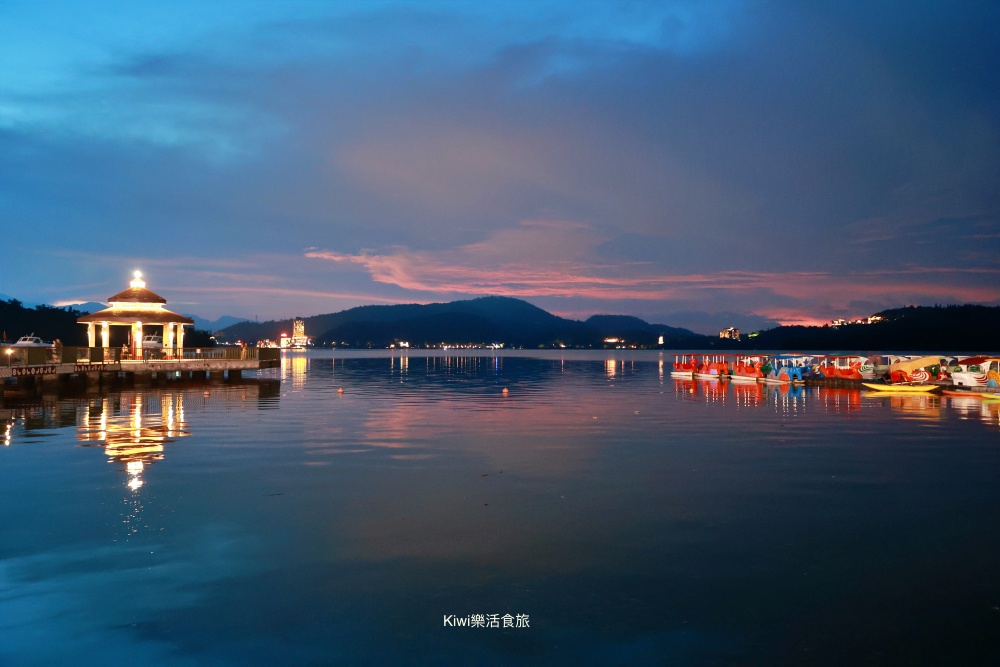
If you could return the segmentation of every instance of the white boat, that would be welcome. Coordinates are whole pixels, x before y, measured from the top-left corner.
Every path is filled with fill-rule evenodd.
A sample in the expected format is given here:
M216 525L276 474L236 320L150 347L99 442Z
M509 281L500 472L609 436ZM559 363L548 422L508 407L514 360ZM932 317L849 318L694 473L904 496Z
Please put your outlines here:
M951 372L951 381L955 386L979 388L1000 386L1000 358L992 357L975 357L961 360L956 363L962 370Z
M142 349L162 349L163 343L162 336L153 334L145 335L142 340Z
M12 344L12 347L52 347L54 343L43 341L40 337L36 336L33 333L26 336L22 336L18 341Z

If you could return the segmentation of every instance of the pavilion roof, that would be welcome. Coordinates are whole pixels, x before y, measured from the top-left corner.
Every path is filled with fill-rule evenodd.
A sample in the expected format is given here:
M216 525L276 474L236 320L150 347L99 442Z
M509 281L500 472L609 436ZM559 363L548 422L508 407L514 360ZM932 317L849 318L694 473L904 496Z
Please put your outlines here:
M113 296L108 299L109 302L142 303L157 303L166 304L166 300L150 290L144 287L139 287L133 286Z
M130 324L137 321L147 324L160 324L177 323L189 325L193 325L195 320L165 309L112 308L108 308L101 311L84 315L78 318L77 322L82 324L106 322L124 324Z

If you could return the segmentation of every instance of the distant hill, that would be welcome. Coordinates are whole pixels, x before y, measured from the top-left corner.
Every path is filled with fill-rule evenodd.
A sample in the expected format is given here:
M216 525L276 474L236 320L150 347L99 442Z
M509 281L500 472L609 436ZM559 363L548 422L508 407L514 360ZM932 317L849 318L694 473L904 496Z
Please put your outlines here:
M246 318L231 316L223 316L215 320L209 320L193 314L185 313L181 313L193 320L196 329L208 331L213 333L238 323L248 321Z
M762 331L753 338L745 337L737 347L765 350L863 350L898 351L987 352L1000 350L1000 307L973 305L928 306L913 306L886 310L876 313L884 321L872 324L827 325L822 327L784 326Z
M86 313L91 313L100 311L106 308L106 304L98 302L88 302L84 303L78 303L65 305L63 307Z
M715 338L694 333L687 329L658 324L650 324L639 318L631 316L615 315L595 315L585 320L584 325L591 328L601 335L602 339L609 337L623 337L629 341L642 341L648 346L653 346L661 335L665 337L665 341L693 341L697 339L706 339L700 344L703 347L715 342Z
M16 299L0 300L0 336L7 342L14 342L20 337L34 333L47 341L60 340L66 345L87 345L86 328L76 323L76 319L85 313L74 309L40 305L29 308Z
M667 346L678 348L696 346L703 347L710 338L682 329L647 323L637 318L622 316L595 316L584 322L558 317L522 300L508 297L482 297L477 299L423 305L413 304L358 307L336 313L303 318L307 332L317 345L383 348L400 341L406 341L412 346L438 346L442 344L479 344L502 343L509 347L545 347L563 345L570 347L603 347L605 337L616 336L636 345L648 347L656 346L660 335L665 335ZM245 322L223 329L226 339L253 342L265 339L275 340L283 333L291 333L291 319L259 323Z

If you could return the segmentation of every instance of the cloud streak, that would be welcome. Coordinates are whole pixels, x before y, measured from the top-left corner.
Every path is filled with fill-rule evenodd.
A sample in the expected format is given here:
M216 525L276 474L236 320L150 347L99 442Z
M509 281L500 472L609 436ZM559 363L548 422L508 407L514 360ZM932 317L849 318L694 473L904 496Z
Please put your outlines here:
M9 252L0 266L0 292L28 302L64 301L69 293L105 299L134 268L149 269L152 288L209 316L262 314L267 318L335 311L356 305L491 294L517 295L555 312L617 312L658 319L682 312L733 314L749 313L828 318L853 315L860 294L873 308L958 301L995 303L1000 230L1000 51L1000 16L994 2L972 0L953 7L897 2L781 5L737 2L595 3L533 2L530 11L503 3L316 3L246 3L239 12L209 2L177 12L149 6L89 3L86 9L33 2L9 11L0 27L0 59L6 66L0 96L0 213Z
M842 272L820 271L768 271L720 270L707 273L666 273L649 264L607 261L598 257L603 238L587 225L563 221L525 221L515 228L495 233L487 240L441 251L413 251L400 246L381 253L371 251L354 254L314 249L305 252L307 258L361 267L373 281L422 295L500 295L527 298L539 297L601 301L680 302L708 302L722 292L751 300L746 310L788 323L827 320L830 309L842 310L860 293L871 292L874 285L882 298L906 300L918 294L935 298L980 302L997 300L997 290L979 282L1000 279L1000 268L980 267L915 266L892 269L871 269ZM793 306L768 307L768 298Z

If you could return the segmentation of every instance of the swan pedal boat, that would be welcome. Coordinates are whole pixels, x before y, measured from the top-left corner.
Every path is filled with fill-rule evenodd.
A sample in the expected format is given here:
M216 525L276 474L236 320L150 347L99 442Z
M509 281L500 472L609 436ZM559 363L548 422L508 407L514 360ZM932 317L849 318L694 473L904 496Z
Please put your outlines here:
M939 385L928 384L886 384L862 383L864 387L876 391L890 393L900 393L898 392L913 393L931 392L940 389Z

